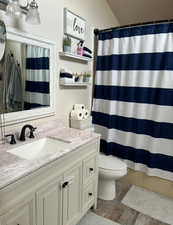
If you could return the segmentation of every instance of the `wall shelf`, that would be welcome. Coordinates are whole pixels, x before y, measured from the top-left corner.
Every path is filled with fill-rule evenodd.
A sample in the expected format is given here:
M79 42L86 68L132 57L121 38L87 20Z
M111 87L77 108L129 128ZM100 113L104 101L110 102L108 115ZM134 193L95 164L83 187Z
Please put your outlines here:
M77 83L65 84L61 84L60 82L60 86L69 87L86 87L91 84L86 82L85 84L85 82L81 83L79 83L75 82Z
M59 52L59 56L64 58L77 60L87 63L91 61L93 60L91 59L83 56L79 56L74 54L63 52Z

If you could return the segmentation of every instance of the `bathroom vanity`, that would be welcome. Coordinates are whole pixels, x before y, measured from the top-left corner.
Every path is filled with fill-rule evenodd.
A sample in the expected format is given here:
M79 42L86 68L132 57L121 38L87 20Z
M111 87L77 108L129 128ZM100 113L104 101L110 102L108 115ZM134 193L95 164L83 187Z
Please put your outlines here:
M49 160L45 161L40 159L34 160L35 159L29 160L24 159L20 161L28 167L27 175L16 177L14 181L6 186L0 188L0 224L5 225L75 225L91 207L96 207L97 201L98 163L97 165L97 160L99 148L99 137L97 134L95 137L85 138L87 139L77 143L75 145L71 144L67 147L67 152L64 148L63 154L52 157L49 156ZM10 168L14 171L13 164L7 168L7 176L10 176ZM15 167L16 171L21 169L19 165L19 168ZM9 154L9 158L11 153L3 153L5 154Z

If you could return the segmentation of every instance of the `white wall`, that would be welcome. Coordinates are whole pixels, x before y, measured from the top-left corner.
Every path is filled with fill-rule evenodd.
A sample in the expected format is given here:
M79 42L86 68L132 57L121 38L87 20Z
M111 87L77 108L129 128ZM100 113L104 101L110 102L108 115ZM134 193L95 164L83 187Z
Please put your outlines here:
M1 11L1 18L5 20L7 24L14 27L18 27L18 29L26 30L27 32L43 37L52 41L56 42L57 59L55 59L56 69L56 73L55 75L58 79L60 67L67 67L75 72L79 72L86 71L90 70L92 65L87 65L81 64L77 62L73 63L59 59L58 54L59 51L62 51L63 27L63 8L66 7L75 13L86 19L90 27L90 34L87 37L87 41L89 48L93 47L93 34L91 31L94 27L97 28L104 28L118 25L118 23L110 8L105 0L87 0L83 1L79 0L37 0L41 16L41 25L37 26L32 26L27 24L21 20L11 21L4 16ZM67 119L70 111L74 103L85 103L88 107L90 103L89 96L91 93L91 87L87 89L64 89L60 88L57 80L56 102L57 104L56 109L57 113L57 117L63 117Z
M173 19L173 16L172 10L173 8L173 1L171 0L165 0L167 1L159 0L123 0L107 0L114 13L118 19L120 24L123 25L139 23L152 21Z

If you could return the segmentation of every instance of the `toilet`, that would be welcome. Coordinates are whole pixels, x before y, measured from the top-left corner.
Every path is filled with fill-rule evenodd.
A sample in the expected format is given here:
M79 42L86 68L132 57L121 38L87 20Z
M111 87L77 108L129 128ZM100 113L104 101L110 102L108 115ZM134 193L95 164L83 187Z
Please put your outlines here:
M107 200L113 200L116 196L116 180L120 179L121 178L127 174L127 166L125 162L114 156L107 156L103 154L100 153L99 156L99 179L98 192L98 196L100 199Z

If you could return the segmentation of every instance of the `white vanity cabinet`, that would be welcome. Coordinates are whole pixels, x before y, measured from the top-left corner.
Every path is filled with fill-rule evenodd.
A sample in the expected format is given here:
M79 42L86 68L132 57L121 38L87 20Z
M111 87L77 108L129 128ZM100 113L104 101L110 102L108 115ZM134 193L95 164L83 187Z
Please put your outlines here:
M0 225L75 225L92 206L96 208L97 200L98 167L97 161L99 146L99 138L68 153L55 161L48 164L34 172L20 179L16 182L0 190Z

